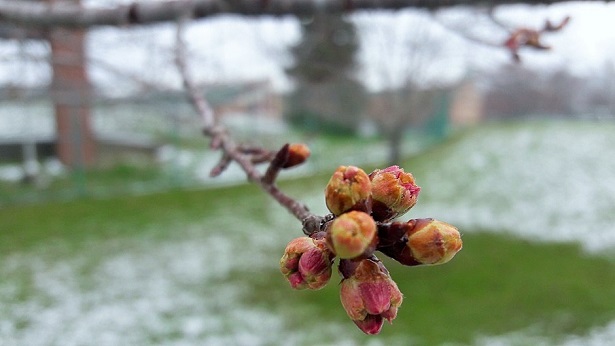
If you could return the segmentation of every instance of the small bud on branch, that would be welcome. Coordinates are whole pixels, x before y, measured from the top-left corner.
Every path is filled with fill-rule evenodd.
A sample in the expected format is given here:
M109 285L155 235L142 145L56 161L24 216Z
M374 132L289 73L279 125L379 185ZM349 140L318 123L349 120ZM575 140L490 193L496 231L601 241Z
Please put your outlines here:
M542 34L546 32L555 32L564 28L570 22L570 17L566 16L558 25L554 25L548 20L546 20L543 29L519 28L511 32L509 36L503 44L510 52L515 62L519 62L522 61L518 52L523 47L528 47L540 50L548 50L552 48L544 44L541 41Z
M353 166L340 166L333 174L325 189L325 199L327 207L335 216L351 210L361 211L371 213L371 183L367 174L360 168Z
M340 296L343 307L353 322L366 334L378 334L382 327L384 319L390 322L396 318L398 309L403 301L403 296L396 284L391 278L387 269L379 260L372 258L358 261L344 260L340 261L340 272L343 278L340 287Z
M420 187L416 185L414 178L412 174L404 172L403 168L396 166L392 166L381 170L376 170L369 175L372 186L372 196L373 202L372 206L374 219L378 221L385 222L404 214L416 204L420 190Z
M316 290L324 287L331 277L332 270L332 266L334 255L328 248L324 239L315 239L308 237L300 237L294 239L288 243L283 256L280 261L280 269L282 273L287 279L293 289L309 289Z
M327 230L327 243L330 249L335 253L337 257L344 259L352 259L362 255L369 256L374 252L377 239L377 228L375 222L369 214L359 211L351 211L341 215L332 221Z
M431 219L414 219L407 222L396 222L379 226L379 237L386 240L386 245L378 248L378 250L402 264L410 266L419 265L434 265L448 263L462 247L461 237L456 227L444 222Z

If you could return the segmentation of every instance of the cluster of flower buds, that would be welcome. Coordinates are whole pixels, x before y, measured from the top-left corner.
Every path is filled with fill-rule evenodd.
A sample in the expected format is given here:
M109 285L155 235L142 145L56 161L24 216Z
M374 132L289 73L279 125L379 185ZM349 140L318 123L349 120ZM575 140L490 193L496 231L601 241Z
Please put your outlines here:
M406 222L392 221L410 210L417 202L420 188L411 174L396 166L376 170L369 174L355 166L340 166L333 174L325 189L326 206L332 214L323 219L319 229L306 236L294 239L288 245L280 263L281 270L293 289L320 289L329 281L335 257L339 258L338 269L341 277L340 294L342 305L350 318L365 334L379 334L385 320L392 323L403 300L403 295L382 262L374 254L378 251L407 266L444 264L450 260L463 247L459 231L452 225L432 219L412 219Z

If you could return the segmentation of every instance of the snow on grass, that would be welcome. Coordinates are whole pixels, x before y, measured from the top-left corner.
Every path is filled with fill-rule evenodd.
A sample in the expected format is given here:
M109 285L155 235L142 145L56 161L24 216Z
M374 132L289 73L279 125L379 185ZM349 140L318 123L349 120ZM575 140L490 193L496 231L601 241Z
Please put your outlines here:
M497 336L484 336L477 339L476 346L523 346L527 345L542 346L549 346L553 345L564 346L599 346L610 345L615 339L615 321L614 321L605 326L594 328L586 335L581 336L577 335L572 335L562 336L557 342L541 336L537 331L541 328L532 327L519 331L512 332Z
M31 254L10 259L12 275L17 271L31 273L33 295L28 299L17 304L19 290L7 283L1 285L2 300L14 302L5 306L1 319L0 336L4 345L54 345L185 344L232 345L258 345L271 343L276 332L283 331L283 319L264 310L237 304L244 288L238 285L223 285L231 270L236 268L241 260L234 255L236 250L227 237L212 237L206 241L198 242L190 240L167 243L130 244L130 252L115 251L105 256L104 244L98 244L94 256L99 256L91 273L82 273L88 254L61 260L50 260ZM259 266L258 256L249 263Z
M475 130L464 136L455 144L434 155L434 161L426 165L427 169L417 172L420 177L419 184L423 189L418 204L411 212L412 217L434 217L456 224L462 232L483 231L504 231L535 241L577 241L588 251L611 251L615 246L615 123L528 123L506 126L499 125ZM476 345L503 346L526 345L554 345L553 340L540 335L539 331L530 328L501 335L480 337L476 341ZM563 336L556 344L570 346L610 344L615 336L615 322L592 329L588 334Z
M421 198L411 217L436 217L460 226L462 232L477 230L504 230L531 240L548 241L579 241L588 251L597 251L615 247L615 123L562 123L552 124L529 123L524 125L496 126L479 129L465 136L430 163L418 182L423 188Z
M49 243L34 250L2 256L0 277L10 279L0 281L0 339L3 345L231 345L318 344L325 340L330 344L347 345L358 344L347 331L352 326L312 321L298 330L290 328L293 314L270 311L254 302L245 302L247 288L241 275L250 275L244 264L249 263L255 272L275 268L285 243L300 232L300 226L280 207L273 205L263 218L257 217L248 224L230 214L191 223L181 222L181 231L170 225L151 225L169 229L164 239L139 235L125 239L98 239L75 250L61 243ZM423 190L421 199L409 217L435 217L457 224L464 233L477 229L497 231L503 229L530 239L549 241L577 240L589 250L604 249L614 244L615 164L612 159L615 148L615 127L609 124L572 124L546 125L530 124L510 127L495 127L477 130L460 139L458 144L433 153L434 161L418 167L416 173ZM602 345L614 339L615 323L592 330L588 335L564 337L564 345ZM515 345L531 339L530 345L550 342L525 330L504 335L479 338L477 343L483 345ZM302 199L318 214L325 213L322 193L321 189ZM342 164L360 164L347 157ZM245 251L247 243L251 251Z
M224 216L224 220L206 219L177 231L171 224L169 231L178 234L160 239L155 236L140 236L129 238L92 240L75 250L63 243L41 245L33 251L15 253L4 257L0 267L0 277L11 279L0 281L0 338L2 345L163 345L243 345L302 344L325 337L342 345L344 340L337 325L314 322L300 330L291 330L286 321L294 316L271 311L253 301L246 301L245 296L249 289L246 277L265 270L276 269L281 250L289 239L301 233L291 228L290 217L281 218L279 232L272 231L267 223L251 222L248 229L245 222ZM282 211L274 211L269 217L277 217Z

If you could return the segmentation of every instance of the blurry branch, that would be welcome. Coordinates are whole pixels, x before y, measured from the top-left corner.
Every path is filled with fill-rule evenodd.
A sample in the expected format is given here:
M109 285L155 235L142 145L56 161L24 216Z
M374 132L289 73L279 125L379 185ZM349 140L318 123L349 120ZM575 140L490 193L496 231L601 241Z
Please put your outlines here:
M113 64L103 60L96 57L88 56L88 64L95 67L99 68L107 72L123 79L128 80L138 86L139 90L143 92L148 91L159 91L172 90L172 87L168 86L161 85L161 83L158 83L148 80L138 73L128 71L117 66Z
M496 7L492 5L489 9L488 13L488 17L491 22L500 28L504 30L510 34L511 30L510 26L507 25L498 19L495 14Z
M2 25L0 22L0 39L23 40L29 39L38 40L47 40L47 35L43 31L35 29L29 28L31 29L21 28L16 26L10 25Z
M308 16L321 12L336 13L344 13L358 10L379 9L398 9L410 7L434 10L440 8L460 5L475 6L492 6L516 3L537 4L547 4L565 2L565 0L498 0L494 1L474 0L185 0L139 1L107 7L84 7L74 3L57 1L52 4L35 2L0 0L0 23L11 23L24 26L39 27L89 27L102 25L119 26L135 24L145 24L177 20L185 16L192 18L202 18L222 14L236 14L250 16L272 15L279 16L287 15Z
M523 47L528 47L540 50L548 50L552 47L546 45L541 42L541 38L544 33L558 31L565 27L570 22L570 17L566 16L558 25L553 25L552 22L547 19L542 29L536 29L521 27L523 28L518 28L512 32L504 43L504 46L509 49L515 62L520 62L520 57L518 53L519 49Z
M203 125L203 134L211 139L210 146L212 150L218 150L222 152L222 156L219 162L210 172L210 176L216 176L222 173L232 162L236 162L245 173L249 181L259 186L303 224L305 234L311 234L319 230L325 219L310 212L307 207L284 193L276 186L275 181L280 170L289 167L293 160L291 146L286 143L277 153L259 147L239 145L233 139L225 128L218 123L213 109L188 73L186 45L183 39L183 33L186 19L178 21L176 40L176 64L190 101L197 114L201 117ZM264 175L257 170L256 165L269 162L269 167Z
M546 45L541 41L544 33L548 33L560 31L571 21L569 16L565 17L562 21L557 24L553 24L549 19L546 19L543 27L539 29L524 27L515 28L505 24L495 17L494 12L492 7L489 12L488 16L491 22L507 33L506 41L500 42L495 42L485 38L478 37L469 33L468 30L459 30L459 28L453 28L438 19L434 15L434 18L438 23L452 32L472 42L491 47L501 48L505 48L510 51L512 57L515 62L519 63L521 59L518 51L522 48L531 48L539 50L548 50L552 48Z
M432 16L435 21L449 32L454 34L464 39L477 44L489 47L496 48L502 48L503 46L502 42L493 41L487 38L476 36L476 34L471 33L470 26L473 24L468 24L461 28L453 26L440 19L436 15ZM502 27L502 28L507 31L509 30Z
M124 80L128 80L138 86L140 91L169 91L174 89L170 86L165 86L155 82L150 81L142 77L140 74L128 71L108 62L93 56L88 56L87 61L88 65L101 69L113 75L120 77ZM77 66L76 62L64 59L54 59L47 55L36 54L22 50L18 56L0 56L0 63L5 63L19 60L22 61L26 60L32 62L44 64L54 63L67 66Z

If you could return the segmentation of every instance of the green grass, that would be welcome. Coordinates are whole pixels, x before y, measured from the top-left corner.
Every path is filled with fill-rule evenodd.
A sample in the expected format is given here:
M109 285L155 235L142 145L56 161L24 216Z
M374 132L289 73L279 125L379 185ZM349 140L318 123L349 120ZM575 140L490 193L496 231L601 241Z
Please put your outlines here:
M88 196L104 194L108 196L112 195L125 194L129 191L134 191L148 187L154 187L173 186L173 177L154 165L140 165L118 164L111 167L91 169L64 174L51 178L40 186L30 183L0 181L0 205L6 204L33 203L48 201L68 200Z
M30 250L34 247L45 243L50 239L57 239L69 243L78 243L90 238L99 239L106 239L114 237L140 237L150 229L156 229L160 232L168 232L164 227L183 222L190 223L203 218L220 218L220 222L231 213L228 209L245 195L255 204L265 198L255 186L239 186L227 188L204 190L179 190L143 196L130 196L105 199L84 198L66 202L37 204L28 206L13 206L0 209L0 255ZM247 203L241 209L247 213L252 209ZM156 224L160 227L149 227Z

